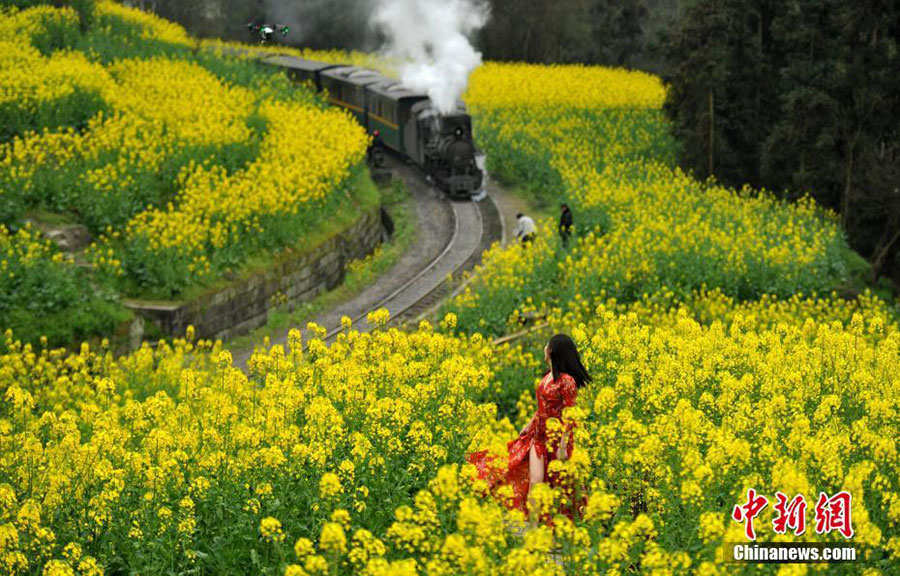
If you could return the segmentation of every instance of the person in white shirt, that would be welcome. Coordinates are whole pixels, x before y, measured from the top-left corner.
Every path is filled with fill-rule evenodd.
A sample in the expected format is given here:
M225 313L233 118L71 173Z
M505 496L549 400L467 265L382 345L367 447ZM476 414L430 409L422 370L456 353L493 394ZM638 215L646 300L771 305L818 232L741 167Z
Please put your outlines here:
M516 237L523 245L533 241L536 231L536 227L532 218L522 213L518 213L516 216L518 224L516 231Z

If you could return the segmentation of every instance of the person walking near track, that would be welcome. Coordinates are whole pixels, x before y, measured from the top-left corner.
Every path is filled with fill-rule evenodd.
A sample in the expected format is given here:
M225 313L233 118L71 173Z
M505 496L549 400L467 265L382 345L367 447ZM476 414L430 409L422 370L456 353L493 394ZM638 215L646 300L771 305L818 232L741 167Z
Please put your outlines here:
M563 203L561 206L561 214L559 224L559 233L561 237L563 246L566 247L569 239L572 233L573 221L572 213L567 204Z
M536 227L532 218L522 213L518 213L516 216L518 224L516 231L516 237L523 246L533 241L536 233Z
M380 131L376 129L373 133L373 139L367 152L368 154L368 159L371 165L375 168L380 168L384 160L384 142L381 136Z

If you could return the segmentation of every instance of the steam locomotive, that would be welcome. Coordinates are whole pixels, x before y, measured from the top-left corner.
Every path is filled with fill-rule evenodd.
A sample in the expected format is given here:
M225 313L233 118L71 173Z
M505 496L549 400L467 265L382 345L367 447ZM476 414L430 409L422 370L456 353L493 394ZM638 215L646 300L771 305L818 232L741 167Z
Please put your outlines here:
M453 199L466 199L483 193L483 157L477 151L472 138L471 118L461 104L451 113L440 114L427 95L410 90L398 82L369 69L314 61L286 55L267 55L260 60L264 64L283 68L294 81L310 83L318 91L326 91L329 102L350 111L370 135L378 130L384 145L421 167L432 182Z

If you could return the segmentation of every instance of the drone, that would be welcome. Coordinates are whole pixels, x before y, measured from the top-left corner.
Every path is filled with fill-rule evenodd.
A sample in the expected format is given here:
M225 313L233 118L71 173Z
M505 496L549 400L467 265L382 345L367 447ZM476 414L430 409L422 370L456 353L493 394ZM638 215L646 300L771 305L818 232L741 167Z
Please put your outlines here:
M260 41L263 45L271 41L274 34L279 33L282 37L286 37L290 31L290 27L286 25L256 24L254 21L247 24L248 31L252 34L258 34Z

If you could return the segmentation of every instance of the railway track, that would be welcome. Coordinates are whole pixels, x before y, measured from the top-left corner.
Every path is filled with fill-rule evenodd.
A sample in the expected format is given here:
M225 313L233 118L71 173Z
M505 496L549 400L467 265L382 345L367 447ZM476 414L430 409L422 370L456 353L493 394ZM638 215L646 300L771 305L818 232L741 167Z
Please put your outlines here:
M416 322L422 319L434 317L445 299L455 296L463 286L462 281L465 274L473 271L475 267L481 263L483 254L493 243L503 241L503 232L500 212L498 207L491 197L487 197L478 203L478 210L481 227L481 236L478 245L464 262L453 271L451 278L434 287L431 291L397 317L392 317L392 322Z
M383 308L387 309L391 315L388 325L396 325L405 320L415 320L439 302L448 281L447 276L456 276L470 259L474 249L470 240L473 235L480 239L484 229L481 212L474 201L451 203L454 224L453 232L449 241L440 254L419 271L410 279L379 301L352 319L353 328L366 333L373 328L366 319L369 312ZM326 341L335 337L341 330L339 325L326 334Z
M490 196L478 201L451 201L427 182L421 171L390 155L387 163L394 176L404 180L414 200L419 228L419 237L414 245L395 267L353 298L314 319L316 323L326 329L325 342L332 342L342 330L340 322L342 315L352 318L353 330L368 332L374 328L366 319L370 312L383 308L390 312L389 326L399 326L433 315L461 278L481 262L482 254L493 242L503 240L503 227L498 206ZM235 365L246 367L253 350L233 350ZM314 336L303 326L295 326L301 330L303 343ZM286 343L287 333L271 340L272 345Z
M452 216L452 232L441 252L424 266L411 278L352 318L352 324L355 330L367 332L373 329L366 319L370 312L383 308L390 312L390 320L387 325L395 326L418 321L435 313L446 296L450 295L452 286L467 272L471 271L481 260L482 254L493 242L502 240L502 227L498 208L489 196L479 201L475 200L455 202L445 200ZM398 171L409 187L411 178L421 179L421 174ZM333 340L342 329L339 325L326 332L325 342Z

